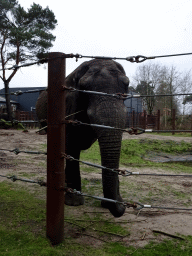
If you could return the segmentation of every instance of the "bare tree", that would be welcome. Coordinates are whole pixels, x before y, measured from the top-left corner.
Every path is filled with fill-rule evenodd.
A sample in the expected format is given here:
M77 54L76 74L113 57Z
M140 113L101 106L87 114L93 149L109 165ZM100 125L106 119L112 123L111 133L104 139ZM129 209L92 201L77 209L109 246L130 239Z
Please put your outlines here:
M153 86L153 92L156 94L171 94L175 93L178 89L179 84L180 72L174 66L168 67L164 65L162 65L158 63L154 63L150 62L150 63L139 66L136 71L134 78L134 84L135 88L139 88L137 86L142 83L150 84L150 82ZM178 111L178 104L177 99L172 96L168 97L156 97L155 100L154 110L160 109L163 113L163 109L170 109L170 110L174 108Z
M156 88L156 86L159 82L159 75L161 72L161 70L162 68L160 64L156 63L149 62L149 63L138 66L138 68L136 70L135 76L133 78L133 86L136 87L140 82L141 81L146 81L144 82L149 83L151 82Z
M182 74L182 75L179 82L179 86L178 89L179 93L185 93L183 94L190 93L192 92L192 83L191 70L189 70ZM182 114L185 115L186 113L186 106L187 108L186 104L192 103L192 95L188 96L183 96L182 99Z

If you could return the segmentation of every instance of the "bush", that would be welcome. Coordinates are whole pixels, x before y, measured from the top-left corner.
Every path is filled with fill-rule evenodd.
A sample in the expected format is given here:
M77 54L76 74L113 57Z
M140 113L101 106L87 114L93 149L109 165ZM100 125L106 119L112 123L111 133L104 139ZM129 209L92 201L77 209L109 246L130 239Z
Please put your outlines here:
M15 121L11 122L7 121L3 119L0 119L0 129L11 129L9 128L17 129L21 129L26 130L22 123L16 122L18 121L14 122Z

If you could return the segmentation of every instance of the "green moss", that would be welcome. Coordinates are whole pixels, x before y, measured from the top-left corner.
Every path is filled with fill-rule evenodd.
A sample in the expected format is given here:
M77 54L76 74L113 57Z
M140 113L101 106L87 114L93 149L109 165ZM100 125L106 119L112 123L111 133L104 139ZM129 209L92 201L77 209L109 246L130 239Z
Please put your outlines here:
M4 119L0 119L0 128L3 129L11 129L9 128L15 129L27 131L24 125L23 127L23 124L18 122L13 122L15 121L11 122L5 121Z

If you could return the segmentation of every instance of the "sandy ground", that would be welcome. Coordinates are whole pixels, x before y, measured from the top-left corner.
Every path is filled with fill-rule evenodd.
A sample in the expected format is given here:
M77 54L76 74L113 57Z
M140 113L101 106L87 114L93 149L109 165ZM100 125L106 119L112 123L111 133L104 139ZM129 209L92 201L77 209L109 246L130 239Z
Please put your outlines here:
M146 208L138 212L132 208L126 209L126 213L120 218L114 219L108 211L109 210L85 205L78 207L68 207L67 211L71 211L76 212L77 217L85 212L101 212L104 218L117 222L121 222L121 225L127 227L130 232L129 236L113 238L116 241L123 241L129 245L143 246L150 241L161 241L166 238L171 238L165 234L155 235L155 231L181 236L184 235L192 235L192 211L184 210L171 210L151 208ZM18 148L21 150L36 151L46 151L46 147L41 146L47 142L47 135L37 135L33 129L26 133L21 131L9 130L0 130L0 175L10 176L11 175L38 180L39 179L46 180L46 155L30 155L22 153L16 155L12 152L6 151ZM138 177L134 176L130 176L128 181L133 188L128 187L127 192L123 194L123 198L133 199L131 200L139 201L144 204L149 204L159 206L186 208L192 208L192 179L181 177L156 177L144 176ZM154 139L182 141L192 142L192 137L185 138L161 136L149 134L138 135L140 136L124 134L122 139L143 139L145 138ZM145 167L135 167L129 166L129 171L140 171L144 173L173 173L173 171ZM32 190L37 189L37 195L45 199L46 189L33 184L25 183L18 181L19 184ZM101 175L98 173L87 174L83 171L81 176L91 180L96 179L101 180ZM152 195L147 202L141 202L143 195L147 195L151 191ZM80 236L77 235L77 239L80 240L84 238L85 243L87 239L87 234L83 233L88 231L84 230ZM89 238L89 243L95 244L100 243L98 239ZM126 183L123 183L123 177L119 180L122 182L122 188L126 190ZM70 225L67 232L74 232ZM0 176L0 181L7 180L6 178ZM187 194L187 196L179 196L179 193Z

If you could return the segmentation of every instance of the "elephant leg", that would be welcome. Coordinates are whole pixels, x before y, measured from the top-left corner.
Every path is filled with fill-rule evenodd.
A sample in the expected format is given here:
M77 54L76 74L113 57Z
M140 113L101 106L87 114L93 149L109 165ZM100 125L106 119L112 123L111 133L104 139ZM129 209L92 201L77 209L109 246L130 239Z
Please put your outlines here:
M82 149L86 149L90 147L94 142L96 140L94 131L89 127L85 127L77 126L79 127L70 126L70 124L67 128L66 141L66 153L76 159L80 159L80 152ZM69 188L76 189L77 191L81 191L81 180L79 162L75 161L66 160L66 170L65 168L66 180L67 185ZM65 200L65 204L69 205L73 205L75 206L84 204L84 196L68 193L66 193Z
M39 133L41 135L47 134L47 122L46 121L42 121L40 124L40 129L42 129ZM44 128L45 129L43 129L43 128Z
M101 154L102 164L104 166L113 169L118 169L119 167L119 162L121 146L121 135L119 135L117 131L112 134L106 134L106 136L102 136L99 140ZM119 182L118 173L117 173L103 169L102 172L103 191L104 197L122 202L123 201L119 191ZM115 203L111 203L104 201L103 200L101 205L109 209L110 211L115 217L119 217L123 215L125 211L125 207L123 204Z
M81 180L80 173L79 162L75 161L66 160L65 176L66 178L67 187L81 191ZM66 192L65 195L65 203L66 205L75 206L83 205L84 203L84 197L80 195L77 195L72 193ZM79 159L80 151L81 150L76 150L76 152L75 153L73 149L73 154L70 154L70 150L66 153L72 156L76 159Z

